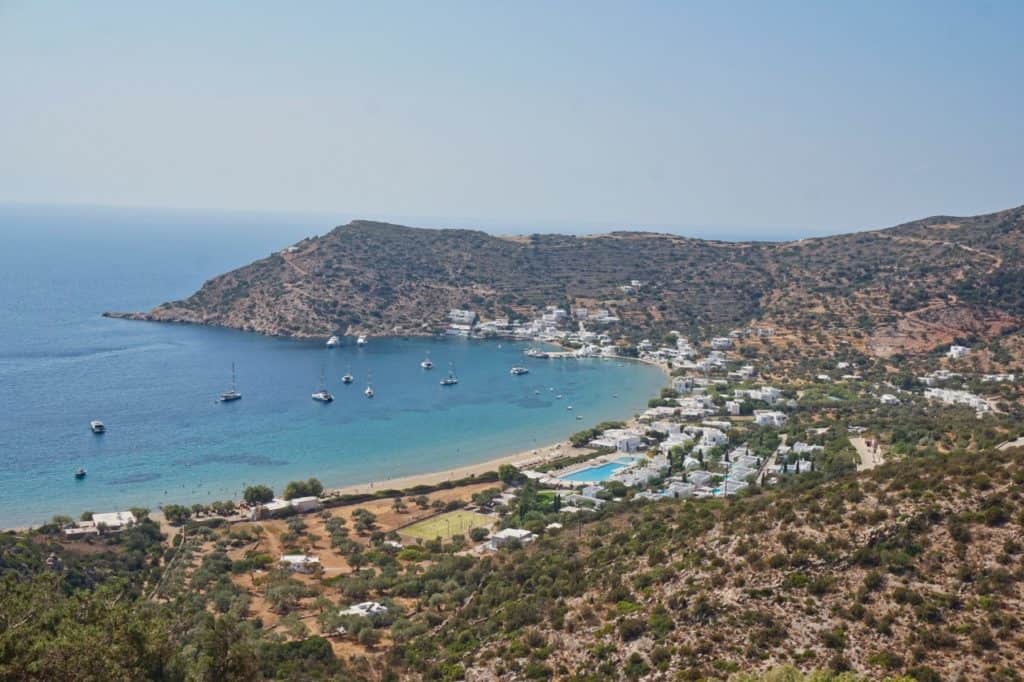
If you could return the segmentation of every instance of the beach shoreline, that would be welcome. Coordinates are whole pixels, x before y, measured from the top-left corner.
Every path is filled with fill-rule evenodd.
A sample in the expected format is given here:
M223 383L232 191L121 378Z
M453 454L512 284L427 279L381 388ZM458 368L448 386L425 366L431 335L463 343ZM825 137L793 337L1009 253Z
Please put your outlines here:
M496 472L501 465L510 464L520 470L529 469L565 457L580 456L587 448L575 448L567 438L551 443L499 456L487 456L479 461L450 469L438 470L339 486L325 486L321 498L354 495L374 494L384 490L403 491L422 486L434 486L491 472ZM671 378L671 370L663 363L640 358L620 357L599 358L599 359L636 362L659 368L667 378ZM149 516L158 522L166 531L171 528L164 519L160 503L149 508ZM14 527L4 527L0 532L26 532L46 524L45 522ZM636 425L636 415L627 415L620 419L630 425ZM245 504L242 499L231 500L241 507ZM63 513L55 510L55 514Z

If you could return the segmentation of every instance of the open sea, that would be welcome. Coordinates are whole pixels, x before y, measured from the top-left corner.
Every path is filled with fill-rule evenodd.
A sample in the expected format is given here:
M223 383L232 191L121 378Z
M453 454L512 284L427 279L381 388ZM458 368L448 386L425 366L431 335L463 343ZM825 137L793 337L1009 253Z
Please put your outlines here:
M244 485L263 482L280 491L288 480L315 476L330 487L453 468L552 443L604 419L630 417L665 384L656 367L606 360L537 360L523 357L524 344L445 338L373 338L361 349L349 338L341 348L327 350L321 342L279 339L222 329L104 319L103 310L146 310L163 301L188 296L207 279L347 220L303 216L127 209L0 206L0 528L42 523L56 513L69 514L239 498ZM336 401L325 406L310 399L323 370ZM215 397L229 386L234 361L242 400L220 404ZM438 384L454 362L460 384L446 389ZM88 430L91 419L104 420L108 433L98 437ZM428 351L436 367L428 372L418 366ZM370 377L377 397L366 400L362 391ZM509 376L514 364L530 368L526 376ZM349 370L357 380L344 387L339 378ZM72 476L80 466L89 472L83 481Z

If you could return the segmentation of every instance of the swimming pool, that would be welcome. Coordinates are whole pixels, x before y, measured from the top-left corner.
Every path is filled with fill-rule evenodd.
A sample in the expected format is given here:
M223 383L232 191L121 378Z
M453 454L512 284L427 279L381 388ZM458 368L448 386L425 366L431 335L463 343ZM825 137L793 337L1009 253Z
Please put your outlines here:
M602 482L610 479L614 473L624 468L634 461L630 459L619 459L600 465L592 466L558 477L563 480L574 482Z

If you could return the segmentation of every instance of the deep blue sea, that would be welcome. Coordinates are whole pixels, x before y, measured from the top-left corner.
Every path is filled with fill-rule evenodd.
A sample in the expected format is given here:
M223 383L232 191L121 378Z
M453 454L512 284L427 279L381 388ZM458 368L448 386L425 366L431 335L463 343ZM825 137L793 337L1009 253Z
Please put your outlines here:
M331 487L457 467L553 442L603 419L628 417L641 409L665 382L658 369L633 363L601 360L559 361L524 359L522 344L447 339L374 338L362 349L346 338L343 348L329 350L320 342L277 339L229 330L104 319L103 310L141 310L192 293L205 279L263 256L312 234L327 232L335 222L321 216L255 215L236 213L0 206L0 528L40 523L59 512L77 517L81 512L238 498L245 484L266 483L280 490L288 480L315 476ZM235 362L242 400L222 405L215 397L229 386L231 362ZM327 406L310 400L323 370L336 400ZM450 389L438 385L451 361L461 382ZM104 420L108 433L95 437L87 426L91 419ZM418 366L428 350L436 368L428 373ZM370 375L377 395L372 401L361 393ZM512 365L529 366L528 376L509 376ZM343 387L339 378L350 369L357 382ZM79 466L89 470L84 481L72 477Z

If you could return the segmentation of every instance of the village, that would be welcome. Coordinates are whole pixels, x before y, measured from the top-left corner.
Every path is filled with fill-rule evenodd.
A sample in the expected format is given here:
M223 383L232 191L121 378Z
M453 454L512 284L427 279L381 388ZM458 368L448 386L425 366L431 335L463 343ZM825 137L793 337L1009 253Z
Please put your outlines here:
M373 575L396 570L424 570L438 554L480 557L522 548L598 518L617 505L744 495L806 475L828 476L880 466L897 454L879 429L836 417L839 405L857 404L860 416L932 404L967 407L980 419L999 413L996 400L967 391L967 386L1009 387L1017 380L1013 373L982 373L970 376L961 367L971 350L954 344L937 365L906 386L862 376L867 368L841 360L794 377L774 369L760 370L750 353L739 352L748 340L771 341L776 333L771 327L753 326L696 344L674 331L661 344L642 339L635 347L635 358L664 368L667 385L645 410L625 421L601 423L572 435L570 449L554 448L489 472L438 485L354 495L325 490L317 481L293 482L279 497L267 488L243 502L165 509L155 515L171 542L189 549L163 579L170 585L192 584L215 564L222 571L218 589L245 601L247 610L257 615L263 626L292 639L314 634L329 637L336 654L370 654L419 602L373 588ZM597 324L614 317L606 310L553 309L530 323L482 322L470 311L451 311L454 333L485 337L505 335L561 345L566 351L530 349L532 357L620 357L623 341L585 330L584 320ZM145 509L93 514L62 529L68 542L85 542L129 528L145 519Z

